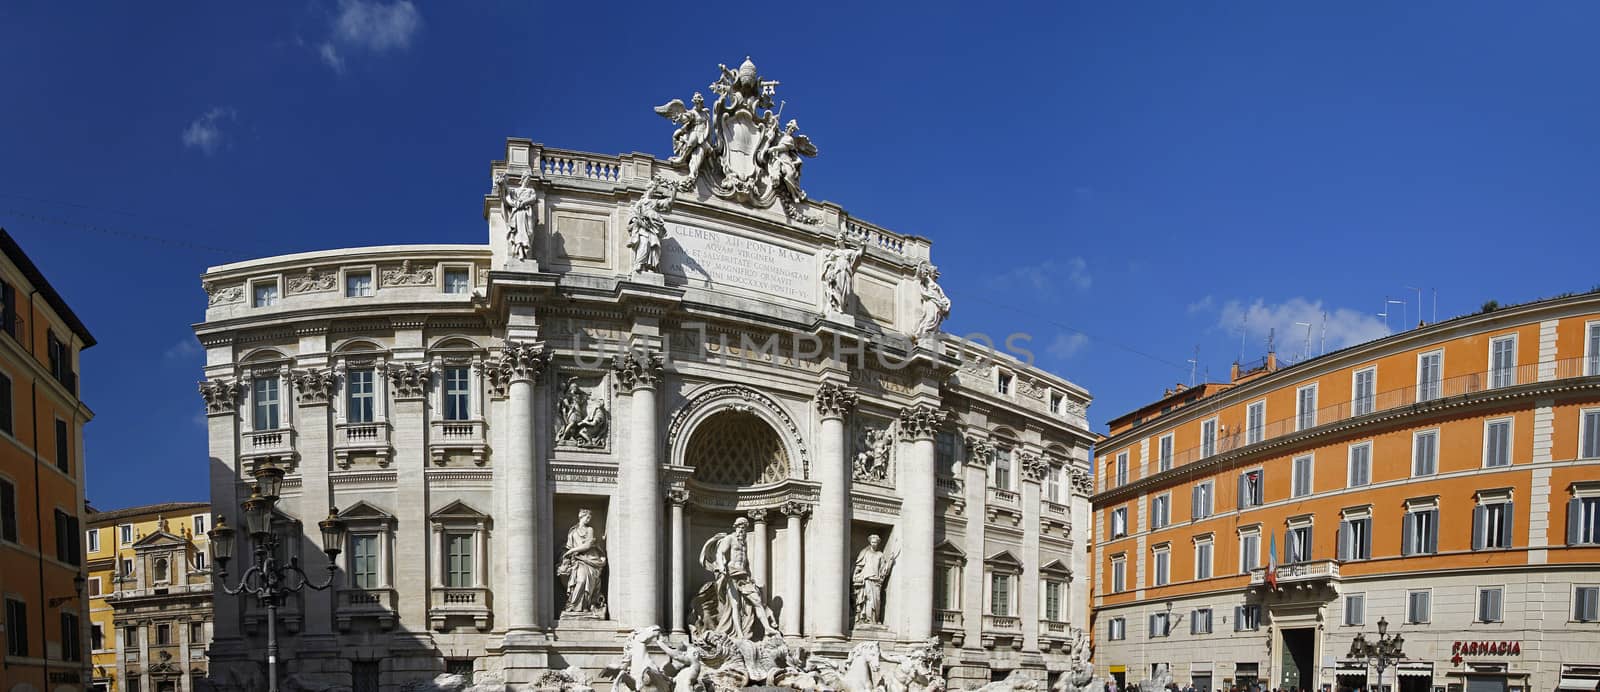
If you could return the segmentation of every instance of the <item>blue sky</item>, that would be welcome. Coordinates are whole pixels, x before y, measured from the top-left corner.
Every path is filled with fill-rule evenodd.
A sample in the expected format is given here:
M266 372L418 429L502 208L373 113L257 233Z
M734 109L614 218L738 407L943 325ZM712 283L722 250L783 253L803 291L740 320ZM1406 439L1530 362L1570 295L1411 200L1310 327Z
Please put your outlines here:
M669 153L670 127L650 107L704 89L722 64L752 56L822 153L805 168L807 191L888 228L929 237L955 307L948 330L1031 334L1039 363L1091 389L1093 428L1185 381L1197 346L1201 372L1224 378L1246 328L1246 358L1262 355L1266 330L1277 327L1281 354L1299 354L1307 322L1329 312L1329 350L1384 334L1385 297L1416 322L1415 285L1442 318L1472 311L1489 298L1508 303L1594 288L1600 196L1600 90L1594 89L1600 4L1156 2L990 3L742 3L407 3L337 0L299 3L3 3L0 20L0 220L43 268L101 341L82 358L84 396L99 416L88 428L89 498L101 507L205 497L206 448L194 386L202 362L188 326L203 316L198 275L210 264L297 251L388 243L487 242L480 202L507 135L588 151Z

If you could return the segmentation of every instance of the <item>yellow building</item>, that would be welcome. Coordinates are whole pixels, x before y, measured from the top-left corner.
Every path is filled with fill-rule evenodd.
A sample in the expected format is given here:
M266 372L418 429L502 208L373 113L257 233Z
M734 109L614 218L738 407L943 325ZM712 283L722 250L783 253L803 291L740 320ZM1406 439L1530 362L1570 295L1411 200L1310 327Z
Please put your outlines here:
M93 689L99 692L192 692L195 679L207 675L206 649L209 642L212 619L209 548L205 531L211 528L208 502L174 502L102 512L89 509L86 543L93 665Z
M1125 685L1165 677L1196 688L1379 689L1406 692L1524 692L1595 689L1600 682L1600 387L1600 293L1591 292L1473 314L1397 334L1286 367L1274 361L1235 369L1231 381L1181 390L1110 422L1110 437L1097 444L1098 484L1094 505L1094 615L1097 670ZM1403 655L1378 670L1357 640L1372 642L1382 627L1403 637Z
M83 477L82 428L93 414L78 398L77 353L95 344L93 337L9 234L0 229L0 606L0 625L5 645L0 651L0 690L19 692L82 690L87 682L88 667L85 599L80 597L84 577L82 554Z

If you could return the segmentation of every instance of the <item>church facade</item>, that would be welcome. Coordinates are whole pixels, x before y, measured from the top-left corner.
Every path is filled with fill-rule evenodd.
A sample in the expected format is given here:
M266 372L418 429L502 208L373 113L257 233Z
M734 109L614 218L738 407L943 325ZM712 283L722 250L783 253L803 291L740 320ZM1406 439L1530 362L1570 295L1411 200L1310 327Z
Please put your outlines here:
M861 642L878 640L886 651L920 650L937 637L939 671L952 687L972 687L1018 672L1044 685L1067 671L1088 617L1089 392L980 336L956 337L940 329L953 304L939 285L930 241L858 220L836 204L806 198L799 172L817 151L792 120L781 125L770 110L776 87L747 62L721 71L709 108L702 94L655 108L675 126L672 157L595 155L509 138L482 202L488 243L354 248L264 258L207 269L205 320L194 327L207 355L201 390L207 410L212 507L235 527L255 469L268 463L286 470L278 521L308 573L324 567L316 523L333 509L350 529L332 589L294 594L279 610L283 677L306 688L396 689L447 671L519 685L572 665L599 676L636 629L654 626L675 641L717 633L802 643L814 655L837 658ZM220 688L251 688L264 676L265 610L217 590L211 677Z

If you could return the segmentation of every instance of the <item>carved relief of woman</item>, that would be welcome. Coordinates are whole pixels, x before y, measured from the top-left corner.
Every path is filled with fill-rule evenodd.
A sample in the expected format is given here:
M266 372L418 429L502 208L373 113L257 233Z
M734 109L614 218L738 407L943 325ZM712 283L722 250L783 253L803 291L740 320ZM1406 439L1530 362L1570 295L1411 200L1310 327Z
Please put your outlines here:
M565 551L562 555L557 573L567 579L567 598L564 612L588 614L603 612L605 603L601 573L608 560L591 524L592 515L590 510L582 508L579 512L577 523L568 532Z

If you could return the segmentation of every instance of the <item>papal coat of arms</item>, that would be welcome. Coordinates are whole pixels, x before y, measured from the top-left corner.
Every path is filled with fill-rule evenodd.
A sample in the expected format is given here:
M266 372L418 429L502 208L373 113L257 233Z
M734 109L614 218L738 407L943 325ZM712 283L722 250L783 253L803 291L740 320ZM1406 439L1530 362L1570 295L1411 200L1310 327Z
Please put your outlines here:
M777 114L771 110L777 81L763 80L748 56L737 71L720 64L721 77L709 87L717 99L708 109L701 94L696 92L688 105L676 98L654 110L679 126L673 134L673 156L667 162L686 171L678 187L688 192L703 175L708 181L713 195L764 208L781 201L789 218L810 222L801 207L807 197L799 184L804 158L814 157L818 152L793 119L780 127L781 105Z

